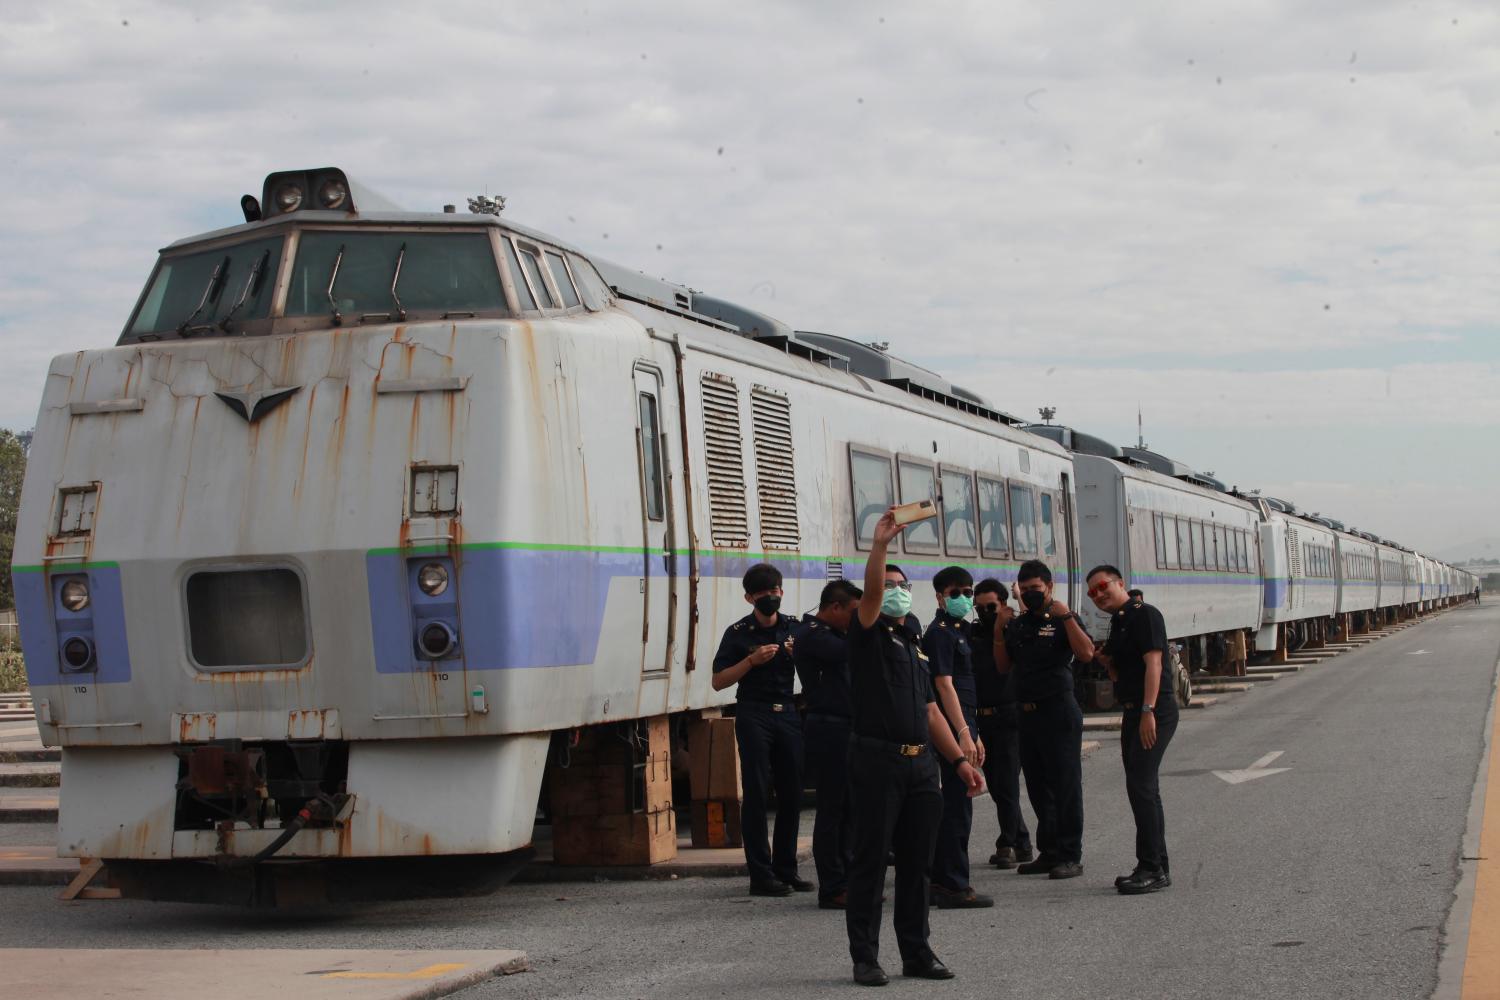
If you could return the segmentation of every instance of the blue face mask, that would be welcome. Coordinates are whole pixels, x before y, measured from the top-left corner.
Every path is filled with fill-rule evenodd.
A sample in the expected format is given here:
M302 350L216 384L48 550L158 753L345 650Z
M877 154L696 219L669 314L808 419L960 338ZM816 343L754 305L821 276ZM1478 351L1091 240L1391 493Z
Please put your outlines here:
M953 617L962 619L967 617L973 609L973 598L964 596L945 598L943 605L946 612Z
M910 591L901 587L893 587L884 592L881 608L882 614L899 619L904 619L910 611L912 600L912 595Z

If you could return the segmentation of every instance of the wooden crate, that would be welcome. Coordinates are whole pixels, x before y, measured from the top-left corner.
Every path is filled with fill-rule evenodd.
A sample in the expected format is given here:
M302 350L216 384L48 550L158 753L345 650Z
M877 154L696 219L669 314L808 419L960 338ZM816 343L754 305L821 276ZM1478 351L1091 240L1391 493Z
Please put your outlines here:
M696 801L692 802L692 845L696 848L722 848L742 846L741 809L739 799Z
M646 865L674 859L677 852L675 813L668 809L660 812L571 818L554 824L554 862L560 865Z
M689 726L690 770L691 797L693 801L724 800L739 801L742 797L741 774L733 718L700 719Z

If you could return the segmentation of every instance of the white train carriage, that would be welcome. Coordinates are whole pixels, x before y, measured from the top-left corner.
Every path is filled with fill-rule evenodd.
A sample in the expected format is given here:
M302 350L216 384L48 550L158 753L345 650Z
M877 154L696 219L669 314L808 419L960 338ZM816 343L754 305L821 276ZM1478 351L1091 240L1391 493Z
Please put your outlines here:
M1129 586L1142 589L1148 601L1162 610L1170 638L1186 641L1191 667L1216 667L1245 655L1238 635L1258 627L1262 592L1256 530L1260 515L1255 502L1215 489L1212 480L1151 451L1120 447L1058 425L1032 425L1031 430L1071 448L1078 482L1080 536L1086 565L1113 564L1124 573ZM1108 617L1088 603L1080 611L1091 634L1101 638L1108 632Z
M1404 589L1402 553L1398 547L1381 539L1376 546L1379 582L1377 594L1377 607L1383 624L1394 621L1404 603Z
M1377 547L1375 543L1353 532L1337 531L1335 535L1336 545L1335 567L1338 586L1338 598L1336 614L1343 616L1346 626L1361 631L1368 628L1379 600L1379 573Z
M128 895L250 901L477 891L500 883L526 853L553 732L718 706L733 694L712 691L708 666L722 630L745 613L738 577L763 558L784 569L788 610L813 607L823 581L859 564L874 514L891 500L938 495L943 519L905 534L900 558L919 580L949 561L1004 578L1033 553L1051 561L1079 603L1071 464L1064 450L1018 430L973 395L867 348L855 360L740 309L595 264L577 250L493 216L388 212L335 169L271 175L243 225L178 242L164 251L116 348L59 356L49 371L23 492L13 571L26 660L44 741L64 748L59 853L104 858Z
M1256 640L1256 648L1263 651L1280 648L1294 648L1323 635L1327 623L1336 614L1339 600L1336 560L1336 538L1333 529L1295 514L1289 504L1267 498L1266 503L1271 508L1261 526L1261 541L1264 560L1263 619Z

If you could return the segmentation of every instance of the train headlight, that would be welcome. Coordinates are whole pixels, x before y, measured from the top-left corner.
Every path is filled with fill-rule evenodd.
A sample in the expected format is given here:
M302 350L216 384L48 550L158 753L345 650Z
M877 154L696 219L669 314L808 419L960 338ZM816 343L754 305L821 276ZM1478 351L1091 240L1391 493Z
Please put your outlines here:
M61 654L65 669L72 671L81 671L87 669L94 661L94 647L92 642L87 638L75 635L65 639L61 648Z
M431 563L421 567L417 578L419 586L423 593L429 596L437 596L442 594L448 589L449 581L449 575L446 567L438 563Z
M423 659L440 660L452 654L457 645L457 635L453 628L443 621L433 621L422 625L417 638L418 652Z
M345 183L339 178L330 178L325 180L319 185L317 194L319 203L326 209L337 209L343 207L348 199L348 189Z
M66 610L75 613L80 612L87 608L90 602L90 593L86 582L81 579L72 579L64 583L60 595L61 602Z
M278 186L274 193L274 200L278 211L283 213L296 211L300 208L304 199L304 192L302 186L294 181L287 181Z

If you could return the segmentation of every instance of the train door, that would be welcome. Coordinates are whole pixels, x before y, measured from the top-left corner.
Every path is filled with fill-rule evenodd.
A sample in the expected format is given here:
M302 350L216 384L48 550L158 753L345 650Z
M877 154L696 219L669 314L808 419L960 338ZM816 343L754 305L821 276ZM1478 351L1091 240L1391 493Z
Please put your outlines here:
M660 371L653 365L639 362L634 370L637 451L642 519L640 585L642 600L642 673L666 675L672 664L678 562L674 548L675 505L667 465L670 436Z
M1079 566L1079 556L1076 541L1076 527L1074 519L1074 507L1070 474L1064 472L1061 476L1061 489L1060 500L1069 586L1066 601L1070 609L1078 609L1084 595L1084 589L1086 582L1079 579L1078 574L1082 571Z

